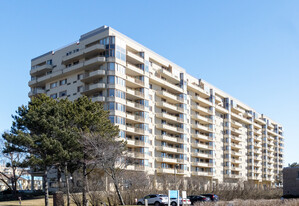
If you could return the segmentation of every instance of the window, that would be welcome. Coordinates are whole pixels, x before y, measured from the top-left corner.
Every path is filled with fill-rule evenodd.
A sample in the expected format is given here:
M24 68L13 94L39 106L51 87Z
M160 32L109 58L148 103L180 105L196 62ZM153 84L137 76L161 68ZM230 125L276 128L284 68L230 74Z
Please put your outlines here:
M84 75L82 74L78 74L77 77L78 80L83 79Z
M53 82L55 83L51 83L50 86L51 89L57 87L57 82Z
M47 60L46 63L48 65L52 65L52 60Z
M67 95L67 91L65 91L67 90L63 91L59 93L59 97L62 97Z
M115 82L115 76L108 76L108 84L114 84Z
M77 92L82 92L83 90L83 86L79 86L78 88L77 86Z
M67 84L67 79L62 80L60 81L60 85L64 85Z
M113 70L111 71L115 70L115 64L113 63L108 63L108 70Z
M51 93L50 98L56 99L57 97L57 93L53 94L52 95Z

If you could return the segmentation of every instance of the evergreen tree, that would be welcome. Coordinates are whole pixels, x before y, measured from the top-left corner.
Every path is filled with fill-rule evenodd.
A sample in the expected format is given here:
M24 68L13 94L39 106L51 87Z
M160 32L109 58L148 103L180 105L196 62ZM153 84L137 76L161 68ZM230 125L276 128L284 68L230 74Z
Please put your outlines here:
M66 153L63 149L61 142L56 137L55 128L59 123L59 119L57 118L58 112L58 106L55 100L49 98L43 95L32 99L27 106L20 106L16 112L17 114L13 116L13 122L10 133L4 133L2 136L6 142L5 148L3 152L7 153L15 151L24 154L25 156L22 163L38 168L44 172L43 179L45 194L45 205L48 206L49 204L48 200L49 196L48 191L48 180L47 176L49 168L62 158L68 158Z
M63 168L66 176L67 186L68 188L68 165L72 165L72 170L82 167L83 181L83 206L87 206L86 190L87 192L87 167L91 157L88 152L83 143L84 139L84 134L93 133L100 135L110 134L111 138L119 135L119 129L111 123L109 119L109 113L103 109L102 104L93 102L84 95L73 102L66 99L57 101L43 94L33 98L27 106L20 106L13 117L13 123L10 132L2 135L6 142L6 146L4 152L9 152L16 151L27 155L23 162L33 167L37 167L44 171L45 206L48 206L48 192L47 175L48 169L52 166L59 168ZM69 204L69 191L68 194L68 206Z

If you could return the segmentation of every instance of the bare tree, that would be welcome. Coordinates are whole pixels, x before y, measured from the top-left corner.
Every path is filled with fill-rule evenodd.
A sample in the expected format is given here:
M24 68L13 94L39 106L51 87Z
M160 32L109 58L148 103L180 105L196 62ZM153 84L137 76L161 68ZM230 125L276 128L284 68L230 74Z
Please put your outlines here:
M8 152L6 153L2 152L3 160L5 162L5 166L2 171L1 169L0 172L0 181L4 183L7 187L9 190L13 191L13 194L16 195L17 189L17 182L26 171L26 169L22 167L21 163L23 158L22 154L17 152ZM2 139L1 144L5 145L4 144L3 141Z
M134 160L130 156L127 150L126 146L126 142L118 140L109 136L104 136L94 133L83 134L84 143L87 150L88 150L92 160L98 168L103 170L112 180L114 186L121 205L125 205L123 198L120 191L120 186L122 182L122 176L126 169L128 165L134 164Z

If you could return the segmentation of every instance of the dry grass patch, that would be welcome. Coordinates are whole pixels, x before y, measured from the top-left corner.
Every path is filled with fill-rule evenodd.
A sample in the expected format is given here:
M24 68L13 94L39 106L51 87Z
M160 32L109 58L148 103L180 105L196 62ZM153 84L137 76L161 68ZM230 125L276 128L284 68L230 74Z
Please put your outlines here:
M299 206L299 199L288 199L281 201L283 200L277 199L267 200L263 199L259 200L245 200L235 199L237 200L229 201L220 201L216 203L211 202L203 203L196 203L195 206L281 206Z
M44 198L38 198L40 199L24 200L23 200L21 205L24 206L41 206L45 205ZM19 201L3 201L5 202L0 202L0 206L20 206ZM49 199L49 205L53 206L53 199L51 196ZM75 204L71 202L70 206L76 206ZM65 204L66 202L66 197L65 199Z
M23 200L21 205L24 206L40 206L45 205L44 198L39 199L25 200ZM0 205L3 206L14 206L18 205L19 206L19 201L7 201L3 202L0 202ZM49 204L52 205L53 205L53 199L51 198L49 198Z

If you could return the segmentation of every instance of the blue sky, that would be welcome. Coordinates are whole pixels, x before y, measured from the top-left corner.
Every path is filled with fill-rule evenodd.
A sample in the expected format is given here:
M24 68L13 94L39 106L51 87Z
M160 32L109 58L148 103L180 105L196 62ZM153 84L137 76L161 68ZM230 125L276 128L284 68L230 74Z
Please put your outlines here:
M103 25L108 25L130 37L186 69L190 74L203 79L223 90L283 125L285 132L285 165L292 162L299 161L298 147L299 143L299 136L297 130L299 126L299 103L299 34L299 1L278 1L272 0L254 1L201 1L197 0L181 1L169 0L160 1L156 0L146 1L110 1L16 1L1 1L0 10L0 51L1 67L0 85L2 97L0 103L0 133L9 129L12 121L11 116L19 105L28 103L30 60L34 57L78 40L80 35Z

